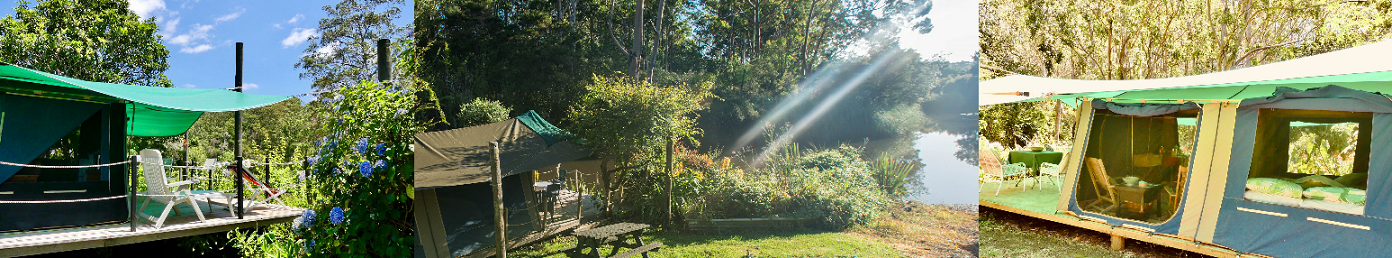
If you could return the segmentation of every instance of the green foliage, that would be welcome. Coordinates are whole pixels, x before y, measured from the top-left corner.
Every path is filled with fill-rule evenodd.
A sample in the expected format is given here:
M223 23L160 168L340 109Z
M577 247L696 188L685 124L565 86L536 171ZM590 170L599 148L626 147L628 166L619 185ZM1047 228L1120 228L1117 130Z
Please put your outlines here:
M909 189L908 184L919 167L912 162L898 161L887 155L886 155L872 161L870 165L874 173L872 175L875 179L881 190L885 192L890 198L897 198L905 196L909 193Z
M412 29L410 23L403 27L392 23L402 12L401 8L411 8L405 0L343 0L336 4L322 7L329 16L320 20L318 29L319 35L310 39L302 57L294 67L304 69L299 77L314 79L313 88L317 90L338 88L352 85L358 80L364 78L376 78L377 68L373 65L377 63L377 39L390 39L395 43L390 46L393 56L400 56L412 41L404 39L410 37ZM394 69L392 78L406 82L413 82L408 75L415 74L413 70Z
M1054 144L1070 142L1076 118L1076 112L1066 106L1060 107L1056 102L1050 101L1040 101L1042 102L1008 103L980 107L978 124L979 128L979 136L984 140L1000 144L1005 148L1010 149L1042 144ZM1059 135L1055 135L1056 125ZM1055 141L1056 136L1059 140Z
M1290 138L1288 169L1291 173L1340 176L1352 173L1354 157L1359 130L1357 123L1343 123L1339 124L1291 127Z
M134 13L128 10L126 1L116 0L45 0L32 7L28 1L20 1L14 16L7 16L0 20L0 61L65 76L91 81L162 87L171 87L171 83L163 73L168 67L167 60L168 52L159 41L158 29L153 18L142 20Z
M874 219L891 200L875 178L876 171L865 161L861 159L859 150L848 146L843 146L836 149L803 151L795 150L773 157L767 168L746 173L742 170L725 167L696 168L685 172L678 177L677 197L680 210L689 217L712 218L784 217L812 218L814 227L837 230L867 223Z
M365 256L402 257L411 255L414 236L414 224L409 193L413 188L413 156L411 137L422 130L406 114L415 104L414 94L366 80L354 86L340 88L334 92L335 96L323 106L314 108L318 119L326 120L317 131L325 137L318 142L319 152L312 157L311 182L318 194L316 202L309 206L318 214L299 231L299 244L303 246L307 244L312 256ZM342 223L333 223L333 209L343 209ZM361 164L369 164L365 171Z
M569 115L570 131L577 133L590 146L594 146L603 158L617 159L621 164L632 164L640 158L660 155L668 139L679 138L688 138L700 133L695 127L694 112L703 108L704 101L713 96L708 92L710 85L697 85L693 87L663 87L650 85L644 82L635 82L625 77L608 77L594 76L591 83L586 87L588 91L574 106Z
M460 127L466 127L504 121L510 118L511 108L506 107L498 101L479 98L460 106L457 116L456 125Z

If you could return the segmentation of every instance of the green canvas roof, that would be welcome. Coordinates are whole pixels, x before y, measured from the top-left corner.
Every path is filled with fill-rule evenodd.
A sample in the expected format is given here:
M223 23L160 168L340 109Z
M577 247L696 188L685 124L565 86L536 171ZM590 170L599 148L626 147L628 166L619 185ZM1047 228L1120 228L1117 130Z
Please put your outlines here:
M454 186L484 182L492 179L490 142L498 142L502 176L507 176L554 166L560 163L583 158L592 152L577 142L570 134L544 120L533 111L529 111L519 116L499 122L449 130L419 133L415 135L414 170L415 177L414 186L418 190Z
M243 93L218 89L191 89L142 86L86 81L43 72L0 62L0 93L24 96L101 103L126 102L129 118L127 126L129 135L138 136L170 136L182 134L205 112L219 112L243 110L270 105L287 99L291 96L260 95Z

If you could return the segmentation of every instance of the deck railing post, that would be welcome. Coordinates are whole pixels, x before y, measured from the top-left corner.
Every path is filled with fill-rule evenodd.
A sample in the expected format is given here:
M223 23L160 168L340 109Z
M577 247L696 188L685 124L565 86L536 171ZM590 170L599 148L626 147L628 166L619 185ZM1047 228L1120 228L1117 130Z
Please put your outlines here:
M136 174L133 168L130 164L139 162L139 156L130 156L128 160L133 162L124 165L129 175L128 184L129 187L128 194L129 211L130 227L131 232L136 232L136 223L138 223L136 216L138 211L136 211L136 200L135 195L136 191Z

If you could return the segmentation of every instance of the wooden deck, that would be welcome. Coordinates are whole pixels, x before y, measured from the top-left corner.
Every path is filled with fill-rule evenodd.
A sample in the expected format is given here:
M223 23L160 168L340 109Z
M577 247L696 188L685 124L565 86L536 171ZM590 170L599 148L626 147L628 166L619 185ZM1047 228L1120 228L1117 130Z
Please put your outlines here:
M568 232L583 230L595 227L599 224L590 220L598 217L599 213L598 207L590 203L582 203L579 199L584 198L581 194L571 191L563 191L557 199L557 205L553 215L545 219L548 221L543 229L518 238L509 237L508 248L513 249ZM473 258L489 257L495 254L494 246L489 246L460 257ZM587 202L594 199L587 198Z
M1016 181L1012 180L1005 183L1005 188L1001 188L999 196L995 194L998 183L987 183L981 186L979 196L979 202L980 206L1042 219L1134 240L1147 242L1187 251L1218 257L1266 257L1252 254L1241 254L1226 248L1188 240L1159 235L1153 235L1149 232L1121 227L1115 227L1104 223L1081 219L1065 214L1056 214L1056 206L1058 202L1060 193L1057 186L1050 183L1044 183L1041 191L1032 180L1025 180L1022 186L1016 186Z
M130 224L113 224L94 226L0 234L0 257L9 257L44 254L93 248L100 248L229 231L239 228L257 227L289 222L303 213L304 209L300 208L276 205L263 206L248 212L244 219L238 219L227 210L214 205L210 212L208 202L198 201L207 220L200 222L189 205L179 205L178 209L184 214L176 216L172 211L162 228L154 228L153 223L140 218L136 232L130 232ZM142 213L158 216L165 206L152 202Z

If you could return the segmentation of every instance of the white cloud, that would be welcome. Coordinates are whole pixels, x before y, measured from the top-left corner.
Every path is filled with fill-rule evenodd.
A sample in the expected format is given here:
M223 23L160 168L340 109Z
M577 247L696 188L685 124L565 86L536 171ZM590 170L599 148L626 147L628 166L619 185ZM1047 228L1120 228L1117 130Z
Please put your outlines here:
M298 22L300 20L304 18L304 15L302 14L297 14L285 23L290 24L294 24Z
M177 17L173 19L166 21L162 27L160 35L166 38L172 38L177 31L178 26L181 20L181 19Z
M208 32L215 27L212 25L194 24L191 30L184 34L178 35L170 39L169 43L176 45L185 46L191 45L195 40L204 40L208 38Z
M243 13L247 10L244 8L239 8L239 10L233 13L227 14L216 18L216 21L219 23L233 20L237 18Z
M288 37L282 40L282 44L283 48L286 48L300 44L310 39L311 38L319 35L316 29L310 28L294 28Z
M165 4L163 0L129 0L128 3L128 9L134 12L143 19L148 19L153 12L159 10L165 9Z
M340 48L339 44L335 43L333 44L329 44L315 49L313 54L317 57L323 58L327 58L329 56L334 54Z
M196 88L196 85L190 84L184 84L179 87L183 88Z
M242 87L245 89L243 90L250 89L258 89L259 87L259 85L254 83L244 83Z
M210 45L206 44L202 44L194 47L190 47L184 46L186 47L181 48L180 52L194 54L204 52L215 48Z

